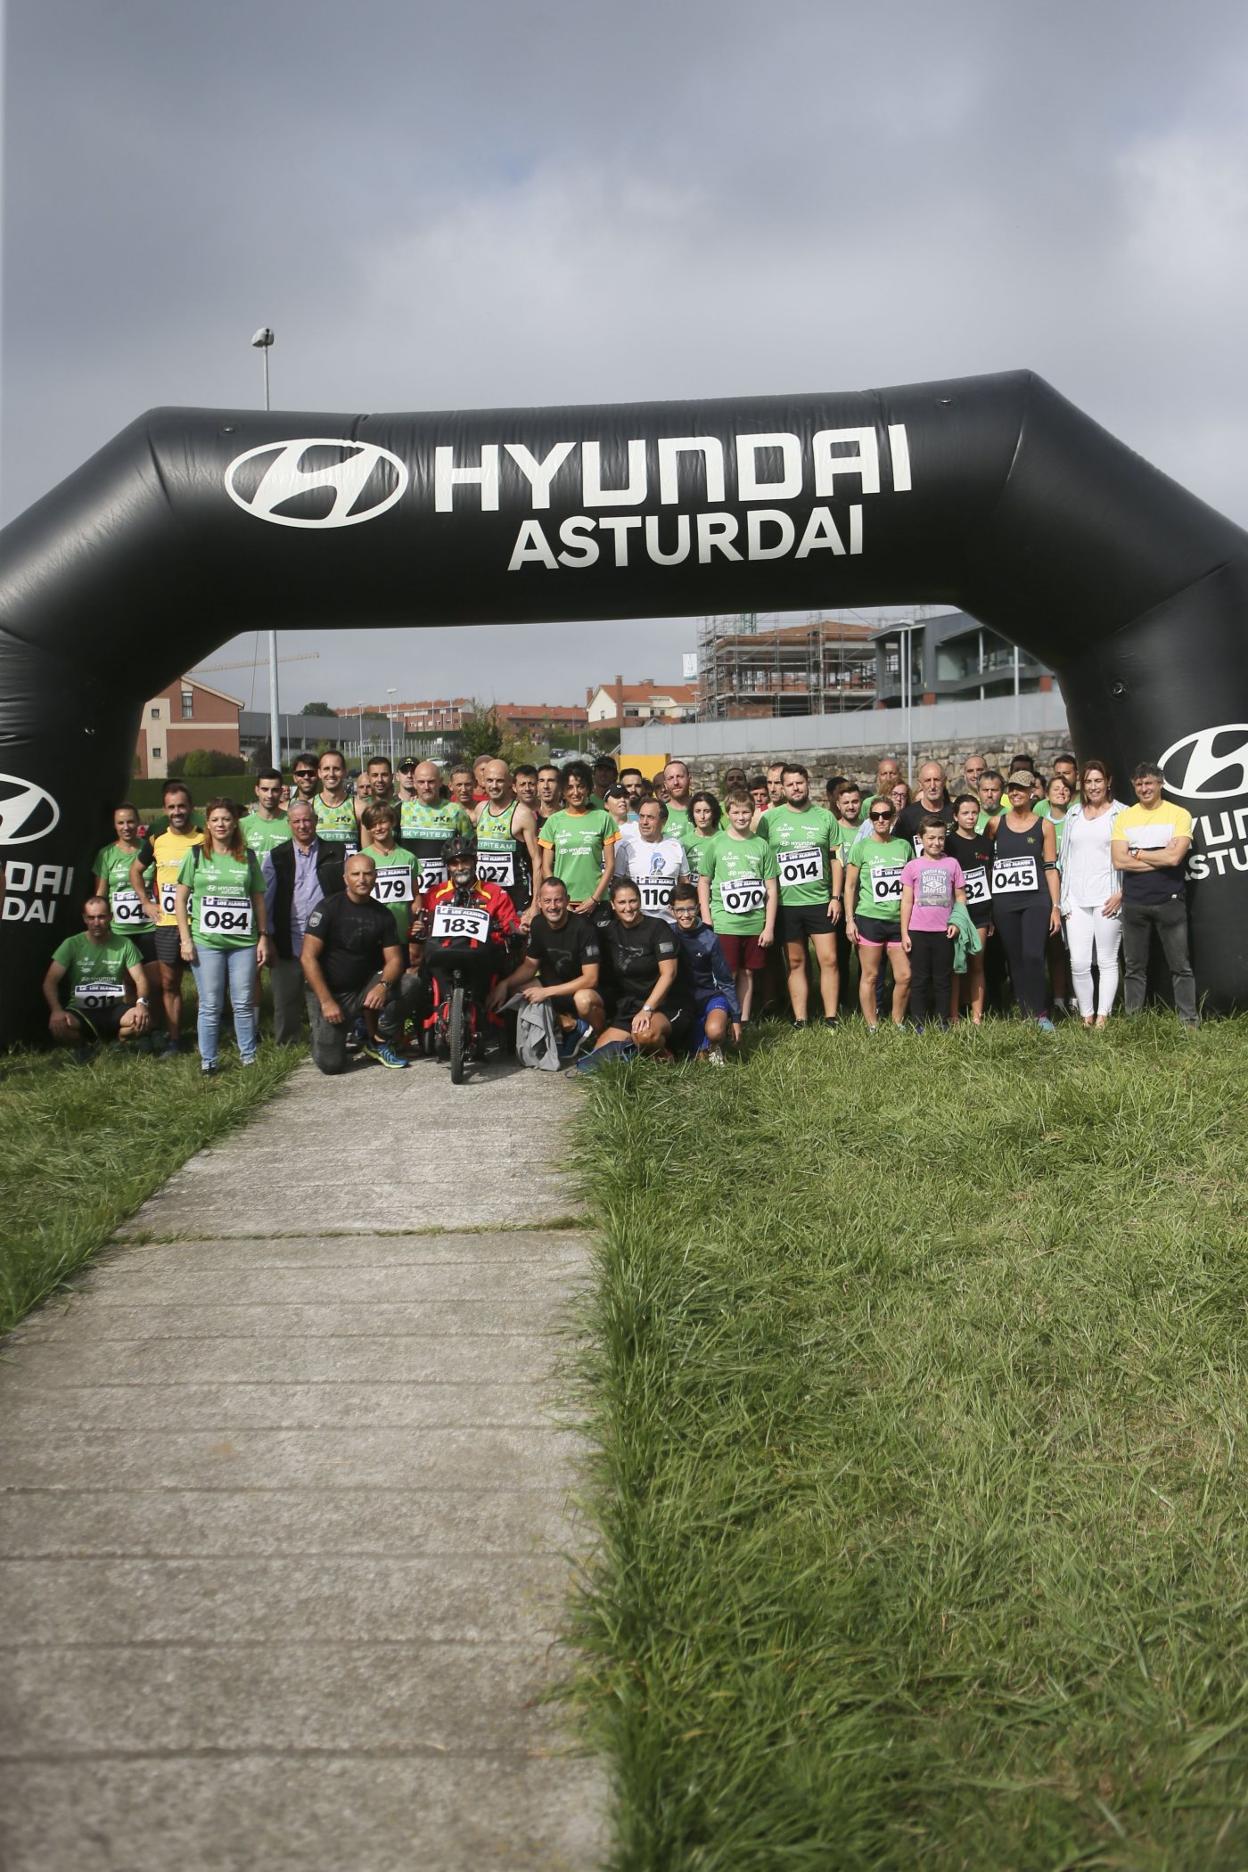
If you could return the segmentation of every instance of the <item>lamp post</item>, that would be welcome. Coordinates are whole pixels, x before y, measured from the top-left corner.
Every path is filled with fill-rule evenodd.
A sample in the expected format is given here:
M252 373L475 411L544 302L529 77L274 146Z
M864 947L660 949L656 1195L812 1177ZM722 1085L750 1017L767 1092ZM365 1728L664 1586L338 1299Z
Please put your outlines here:
M364 720L365 704L362 700L359 705L359 756L361 771L364 767Z
M278 688L277 633L271 628L268 635L271 753L272 766L280 772L282 767ZM267 414L271 410L269 364L269 352L275 341L274 329L267 327L258 328L250 342L252 346L261 350L264 376L264 407Z
M387 708L389 723L389 749L391 765L393 770L395 749L394 744L394 719L393 704L388 701ZM386 691L387 697L393 697L397 692L396 687L388 687Z

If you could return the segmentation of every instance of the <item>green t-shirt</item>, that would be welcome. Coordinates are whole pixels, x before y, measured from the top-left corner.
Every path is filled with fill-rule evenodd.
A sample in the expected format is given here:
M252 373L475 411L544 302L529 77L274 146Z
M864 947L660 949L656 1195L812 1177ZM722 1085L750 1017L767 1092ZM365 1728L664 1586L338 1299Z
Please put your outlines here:
M403 799L400 803L399 842L414 852L420 862L421 890L425 891L445 880L446 874L440 850L452 836L474 837L473 821L464 808L449 800L426 803L418 799Z
M571 903L582 902L592 896L602 877L604 852L607 842L618 837L616 823L605 809L591 809L577 814L565 809L551 815L541 828L539 843L554 850L552 875L565 882Z
M388 854L371 845L364 848L361 855L372 858L377 868L377 879L372 893L373 897L390 909L394 917L400 943L406 943L410 932L414 901L420 887L420 863L416 856L400 845Z
M126 976L129 969L142 966L142 958L130 937L111 934L104 943L94 943L85 931L65 939L54 951L53 960L65 969L69 1009L82 1009L86 1014L111 1009L123 1010L126 1004Z
M290 840L291 835L286 813L281 813L274 819L263 819L258 813L252 812L242 818L240 826L246 846L261 858L276 846Z
M126 850L116 843L100 848L93 861L93 876L101 879L109 901L112 934L118 937L152 931L152 921L144 914L138 894L131 886L130 878L133 859L137 856L144 860L143 875L149 886L155 870L150 849L144 842L137 852Z
M902 869L915 856L911 842L904 838L878 839L870 832L859 836L851 848L847 862L860 870L855 900L855 919L861 914L878 920L899 923L902 893Z
M192 937L197 945L216 950L232 950L257 946L260 933L252 897L264 894L264 879L259 860L250 850L243 862L226 853L208 854L202 851L188 853L179 870L177 882L190 888L189 918Z
M669 821L664 824L662 837L675 836L679 839L686 854L691 879L696 882L709 859L709 848L722 834L723 829L707 834L700 832L690 823L686 830L672 833L668 830Z
M359 848L359 830L354 796L349 796L337 805L327 804L319 793L312 802L317 819L317 835L321 842L348 848L344 855L351 855Z
M669 802L667 816L663 826L662 836L675 836L684 842L688 834L693 831L693 823L689 811Z
M826 904L831 894L831 859L840 846L836 820L829 811L810 802L800 811L787 804L768 809L759 824L758 835L766 840L776 854L782 906L787 907Z
M709 880L713 929L718 933L742 936L757 936L763 931L766 919L766 881L778 876L775 853L767 840L756 834L742 838L722 832L706 855L704 876Z

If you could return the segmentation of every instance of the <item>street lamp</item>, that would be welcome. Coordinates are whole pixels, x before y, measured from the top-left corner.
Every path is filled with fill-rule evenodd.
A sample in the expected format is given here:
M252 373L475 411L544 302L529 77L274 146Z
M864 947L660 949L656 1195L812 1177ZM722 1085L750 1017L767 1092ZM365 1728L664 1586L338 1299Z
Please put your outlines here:
M270 704L271 758L273 767L281 772L281 740L279 714L277 640L276 630L270 629L268 637ZM270 410L269 352L275 341L275 332L266 326L257 330L250 341L253 348L259 348L262 354L264 378L264 404L266 415Z
M361 771L364 767L364 720L365 704L362 700L359 705L359 756Z
M395 749L394 744L394 721L393 704L388 702L387 709L389 720L389 747L391 766L393 770ZM396 687L388 687L386 691L387 697L393 697L397 692Z

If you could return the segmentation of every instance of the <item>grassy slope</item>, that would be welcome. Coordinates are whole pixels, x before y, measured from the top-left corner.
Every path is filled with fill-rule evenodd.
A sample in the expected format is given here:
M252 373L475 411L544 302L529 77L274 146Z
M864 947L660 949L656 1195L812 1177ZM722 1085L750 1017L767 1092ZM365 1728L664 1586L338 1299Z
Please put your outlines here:
M250 1115L276 1088L303 1056L303 1050L262 1046L256 1068L244 1072L233 1065L208 1086L202 1082L195 1054L169 1062L107 1050L88 1066L76 1067L67 1057L43 1053L11 1056L0 1062L0 1328L4 1332L73 1273L107 1240L120 1221L134 1211L187 1157Z
M1243 1020L1187 1038L1162 1019L1046 1041L1017 1024L941 1037L782 1035L735 1071L628 1069L598 1077L580 1129L580 1152L603 1240L589 1390L601 1450L596 1503L604 1554L578 1622L588 1653L579 1695L619 1777L619 1867L734 1872L776 1867L1207 1868L1248 1864L1248 1528L1239 1457L1248 1440L1242 1150L1248 1109Z

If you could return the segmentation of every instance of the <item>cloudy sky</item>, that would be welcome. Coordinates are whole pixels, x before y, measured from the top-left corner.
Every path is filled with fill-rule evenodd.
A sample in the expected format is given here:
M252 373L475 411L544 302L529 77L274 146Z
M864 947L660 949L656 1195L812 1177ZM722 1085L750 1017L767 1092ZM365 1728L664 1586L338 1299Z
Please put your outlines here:
M848 389L1028 365L1194 491L1247 524L1245 338L1248 274L1248 11L1227 1L1083 0L1040 5L740 0L455 0L249 0L8 0L5 49L1 502L8 519L149 405L259 403L263 385L252 330L273 325L273 407L351 412ZM463 631L282 634L282 652L320 651L283 672L283 706L400 692L573 702L614 672L671 680L696 633L689 620ZM263 705L263 679L222 673L219 685ZM252 657L246 637L219 658Z

